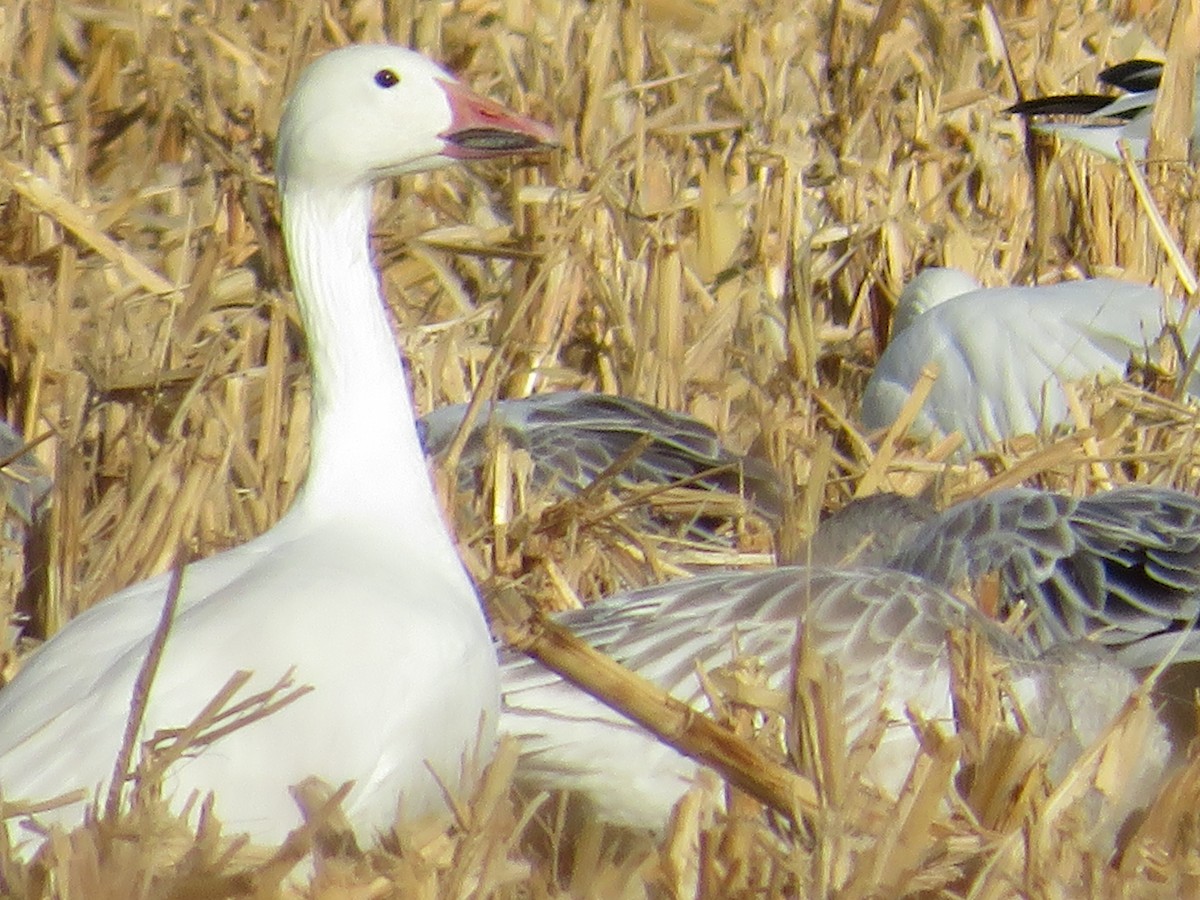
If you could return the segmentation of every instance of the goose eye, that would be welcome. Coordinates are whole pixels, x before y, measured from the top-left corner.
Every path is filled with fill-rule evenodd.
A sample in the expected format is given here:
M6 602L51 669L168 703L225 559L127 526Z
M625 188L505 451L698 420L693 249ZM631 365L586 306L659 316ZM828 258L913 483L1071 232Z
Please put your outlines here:
M375 83L382 88L387 89L392 87L399 83L400 79L396 72L390 69L382 69L377 72L374 77Z

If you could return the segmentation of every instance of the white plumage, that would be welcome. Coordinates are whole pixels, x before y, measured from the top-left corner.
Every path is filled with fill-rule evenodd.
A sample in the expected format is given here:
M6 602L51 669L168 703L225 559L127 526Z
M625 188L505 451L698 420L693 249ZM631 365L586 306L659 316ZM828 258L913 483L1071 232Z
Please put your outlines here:
M293 668L295 681L314 689L279 712L233 733L170 769L164 787L178 804L192 791L215 792L215 813L230 831L247 831L255 842L276 842L302 820L287 788L309 776L355 784L343 807L360 838L367 839L397 819L447 813L441 786L457 789L464 758L490 751L498 698L495 654L477 599L440 517L416 433L409 389L382 305L368 241L373 181L383 177L537 146L551 139L548 129L472 94L437 66L410 50L362 45L329 53L302 73L279 127L277 169L283 202L283 227L313 370L313 436L309 475L293 507L274 528L246 544L186 568L179 610L149 697L141 738L188 724L237 669L254 673L243 694L266 689ZM0 697L0 788L6 800L38 800L81 787L90 795L110 778L130 707L132 687L163 607L168 580L165 575L130 587L82 614L37 652ZM69 825L79 821L84 805L76 803L37 818Z
M1098 379L1121 380L1131 358L1145 358L1147 348L1154 347L1166 323L1166 302L1161 292L1151 287L1110 279L1089 279L1044 286L981 288L957 270L933 268L921 271L905 288L897 304L897 328L864 389L861 417L868 430L886 427L898 416L926 364L935 364L940 374L909 433L918 438L962 432L967 451L982 451L997 443L1022 434L1043 433L1071 421L1063 384ZM1193 324L1184 337L1188 347L1200 330Z

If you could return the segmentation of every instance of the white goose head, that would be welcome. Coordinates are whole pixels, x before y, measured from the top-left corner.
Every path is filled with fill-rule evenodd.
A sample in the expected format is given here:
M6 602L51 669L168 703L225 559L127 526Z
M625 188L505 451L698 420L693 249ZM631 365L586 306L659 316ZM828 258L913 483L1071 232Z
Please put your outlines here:
M898 334L907 328L923 313L956 297L981 289L980 283L962 271L952 268L930 267L922 270L906 285L898 298L893 316L892 335Z
M548 126L516 114L472 91L435 63L413 51L389 45L357 45L330 52L309 66L300 76L280 124L277 151L277 173L283 190L293 181L312 186L322 185L339 189L389 176L438 168L458 159L486 158L553 144L556 136Z
M362 517L364 504L411 517L414 497L421 496L430 522L443 532L413 424L411 397L383 306L369 245L372 184L383 178L441 167L457 160L509 155L553 144L553 130L474 93L437 65L414 51L389 45L357 45L329 52L302 72L282 117L278 136L276 172L282 198L282 221L293 282L308 341L313 378L313 430L311 463L302 499L307 507L323 511L340 510Z

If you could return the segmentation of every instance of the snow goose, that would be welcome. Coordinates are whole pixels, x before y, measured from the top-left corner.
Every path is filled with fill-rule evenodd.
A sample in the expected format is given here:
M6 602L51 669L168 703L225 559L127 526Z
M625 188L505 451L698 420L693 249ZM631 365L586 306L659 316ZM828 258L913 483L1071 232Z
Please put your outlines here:
M288 255L312 365L313 428L309 474L292 508L270 531L241 546L186 567L176 618L149 694L138 745L160 730L188 725L238 669L253 673L242 695L268 689L287 673L313 690L280 710L205 747L167 770L163 791L178 807L192 791L215 794L215 813L229 831L248 833L255 842L277 842L302 820L288 787L314 775L335 786L354 781L343 807L359 838L369 839L398 819L448 813L443 788L456 791L465 758L490 751L498 699L496 658L483 614L439 513L418 440L406 377L382 305L368 241L373 182L381 178L539 147L552 140L550 130L473 93L435 64L407 49L379 45L339 49L314 62L300 76L280 124L276 161ZM131 691L164 605L169 579L165 575L131 586L82 614L42 647L0 695L0 787L5 801L41 800L78 789L90 798L110 780L131 704ZM85 805L77 802L36 817L42 823L78 823Z
M643 440L645 447L616 474L616 484L623 487L679 484L743 496L750 502L752 510L774 526L782 516L782 486L778 475L763 460L736 455L723 447L713 429L691 417L622 396L566 391L491 402L483 407L469 434L457 467L460 489L478 492L484 484L483 471L488 459L488 429L496 429L499 438L512 447L527 452L531 465L529 482L535 491L557 497L582 492ZM418 430L427 454L435 457L445 452L462 423L468 405L457 404L433 410L418 421Z
M1200 661L1200 632L1193 632L1200 609L1200 499L1164 487L1128 486L1082 498L1025 488L1003 490L956 505L920 523L897 542L881 563L950 588L973 583L991 573L998 574L998 613L1007 614L1019 600L1026 604L1031 637L1042 648L1084 637L1109 648L1123 664L1136 669L1155 666L1174 649L1184 631L1190 633L1174 659L1179 662Z
M1084 119L1082 123L1038 121L1033 128L1040 132L1051 133L1084 146L1112 159L1119 158L1118 143L1123 140L1127 143L1131 154L1136 159L1144 159L1147 151L1154 105L1162 73L1162 63L1136 59L1118 64L1102 71L1099 76L1100 82L1126 92L1118 96L1091 94L1071 94L1032 98L1009 107L1006 111L1028 117L1057 116L1070 116ZM1200 137L1200 117L1194 117L1192 136L1193 143Z
M897 304L897 328L864 389L861 413L863 424L873 430L889 426L901 411L926 364L935 363L940 374L909 432L916 438L962 433L966 452L978 452L1017 435L1042 433L1071 420L1063 383L1100 378L1120 381L1131 357L1140 357L1157 341L1164 325L1165 299L1156 288L1110 279L1088 279L1043 286L984 289L956 269L931 268L923 270L905 287ZM1193 323L1183 339L1189 348L1200 331Z
M896 797L920 747L904 709L943 724L952 720L947 628L965 628L983 636L997 655L1008 660L1014 693L1031 729L1057 747L1048 771L1059 778L1081 749L1103 732L1136 685L1131 673L1095 648L1073 643L1040 655L937 586L899 571L784 567L772 571L710 575L614 596L561 616L559 620L586 641L698 709L706 706L698 673L731 662L735 643L741 655L760 658L774 688L786 689L798 622L814 651L840 669L846 742L851 743L871 726L880 707L889 724L863 774L881 790ZM526 656L503 649L501 732L513 736L522 748L517 780L533 789L568 790L582 796L600 819L626 827L662 830L673 806L693 782L697 765ZM1110 809L1113 824L1154 784L1169 754L1164 730L1157 723L1148 733L1137 786Z

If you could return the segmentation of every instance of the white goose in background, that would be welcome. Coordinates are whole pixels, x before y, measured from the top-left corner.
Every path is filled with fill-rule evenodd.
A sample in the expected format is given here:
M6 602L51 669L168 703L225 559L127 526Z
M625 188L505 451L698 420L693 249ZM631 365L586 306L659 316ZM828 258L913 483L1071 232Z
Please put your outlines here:
M920 749L905 708L949 728L953 722L947 628L967 628L984 637L998 657L1007 660L1016 697L1032 732L1046 738L1056 750L1048 762L1051 779L1061 778L1078 753L1104 731L1137 684L1129 670L1098 649L1079 642L1057 646L1042 655L936 585L903 572L877 569L839 570L793 566L770 571L709 575L617 595L560 616L559 621L591 644L685 702L707 709L698 673L729 663L734 655L761 659L772 687L786 692L798 623L815 654L840 668L846 741L851 743L869 729L881 708L889 723L884 737L862 774L884 793L896 797ZM502 706L500 733L515 737L522 749L516 780L534 790L572 790L603 820L621 826L662 831L674 805L694 781L698 765L526 656L506 649L501 651ZM1126 814L1145 801L1170 755L1165 729L1157 722L1148 731L1131 780L1100 816L1099 842L1103 845Z
M1151 120L1163 69L1161 62L1134 59L1106 68L1098 76L1101 82L1126 92L1118 96L1094 94L1068 94L1034 98L1020 102L1008 108L1007 112L1028 117L1039 117L1033 127L1035 131L1055 134L1113 159L1119 158L1118 142L1125 140L1134 159L1145 159L1149 141ZM1194 145L1200 137L1200 116L1193 115L1192 141ZM1068 116L1084 120L1074 122L1042 121L1042 116ZM1196 85L1200 89L1200 75Z
M564 391L485 403L472 426L458 463L459 489L478 492L485 485L484 470L489 458L488 429L497 429L500 439L530 456L529 482L533 490L557 499L581 492L612 467L640 441L647 441L643 449L616 474L615 481L621 487L678 484L745 497L749 508L773 526L782 518L782 486L778 474L763 460L730 452L722 445L713 429L692 417L622 396L574 391ZM418 431L427 454L437 457L449 447L464 418L468 404L454 404L431 411L418 421Z
M312 364L313 430L309 475L293 506L274 528L246 544L186 567L175 621L150 693L139 743L157 731L189 724L237 669L254 673L242 696L270 687L289 671L313 692L170 767L164 793L180 805L191 791L215 794L215 813L229 832L245 832L256 842L275 843L303 820L288 787L313 775L334 786L355 781L343 808L362 841L397 821L448 813L442 787L457 790L464 760L490 753L498 699L496 660L486 622L439 513L417 437L407 381L383 308L368 242L373 181L386 177L542 146L553 139L549 129L474 94L438 66L410 50L387 46L356 46L328 53L301 74L280 125L276 162L288 254ZM85 612L44 645L0 695L0 791L6 801L41 800L80 788L91 797L110 780L130 708L132 688L164 605L169 578L162 576L134 585ZM36 817L41 823L77 824L85 807L79 802ZM30 840L10 823L14 842Z
M922 271L906 286L897 303L894 332L864 390L860 417L868 430L885 428L900 414L925 365L935 363L940 373L909 432L917 439L962 433L965 452L980 452L1017 435L1044 433L1071 420L1063 383L1098 379L1121 381L1131 358L1145 358L1146 348L1155 346L1166 322L1166 300L1156 288L1110 279L1090 279L1029 287L982 288L967 275L955 269L931 268ZM1200 332L1194 316L1183 338L1189 351ZM1194 374L1188 389L1194 394L1200 383Z

